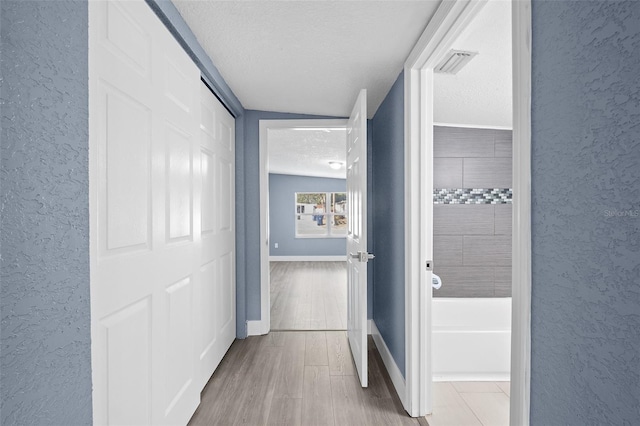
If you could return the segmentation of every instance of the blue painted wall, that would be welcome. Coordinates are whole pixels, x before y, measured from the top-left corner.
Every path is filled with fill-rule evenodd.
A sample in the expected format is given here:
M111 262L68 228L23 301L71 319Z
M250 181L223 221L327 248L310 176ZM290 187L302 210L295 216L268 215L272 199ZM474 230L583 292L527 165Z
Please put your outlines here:
M375 236L373 230L373 206L374 202L373 185L373 138L372 121L368 118L367 123L367 183L368 181L367 190L367 251L374 254L374 242ZM373 319L373 294L374 272L374 260L367 263L367 319Z
M261 320L260 291L260 217L259 210L260 206L259 151L259 120L322 119L335 119L344 117L334 117L247 110L243 116L244 124L244 149L242 166L245 172L243 178L244 194L237 193L238 200L242 196L246 213L244 217L245 229L244 239L245 255L244 273L246 278L246 306L247 320Z
M295 209L295 192L346 192L346 179L340 179L274 174L269 174L269 183L270 256L346 256L346 238L295 238L295 229L297 217ZM279 248L274 248L275 243L279 243Z
M83 1L4 1L0 2L1 74L1 131L0 192L1 288L0 423L29 425L52 424L63 425L92 424L92 401L89 278L88 71L88 18L87 3Z
M636 425L640 422L640 125L640 1L553 2L533 0L532 201L532 324L531 425Z
M236 215L236 338L245 338L247 334L246 324L247 318L246 273L246 252L247 248L246 239L246 226L245 183L244 147L245 141L244 137L245 131L245 116L243 112L243 115L236 118L235 124L236 144L235 158L236 162L235 167Z
M371 205L373 225L373 252L376 256L373 262L373 319L401 372L405 373L405 335L404 228L404 75L400 74L373 118L371 124L372 141L370 162L372 166L372 200Z

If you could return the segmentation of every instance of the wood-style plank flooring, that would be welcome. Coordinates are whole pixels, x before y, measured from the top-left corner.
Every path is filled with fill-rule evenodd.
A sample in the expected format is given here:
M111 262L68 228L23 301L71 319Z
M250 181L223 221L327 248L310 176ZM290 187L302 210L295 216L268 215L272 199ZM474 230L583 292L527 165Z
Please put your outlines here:
M410 418L404 410L371 338L368 343L369 387L361 389L349 350L345 331L294 331L290 332L273 332L265 336L256 336L234 342L213 376L202 392L200 405L191 420L189 425L418 425L418 420Z
M347 325L347 285L346 262L270 262L271 330L345 330Z
M433 389L433 414L425 416L430 426L507 426L509 422L509 410L510 388L509 382L435 382Z

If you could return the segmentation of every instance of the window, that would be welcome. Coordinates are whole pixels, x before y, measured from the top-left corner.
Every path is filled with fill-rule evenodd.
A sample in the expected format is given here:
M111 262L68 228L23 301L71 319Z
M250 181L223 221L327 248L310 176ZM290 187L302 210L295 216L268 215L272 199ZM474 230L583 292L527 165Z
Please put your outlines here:
M347 227L346 192L326 192L307 193L299 192L295 194L295 206L296 212L295 229L295 234L296 238L342 238L346 237Z

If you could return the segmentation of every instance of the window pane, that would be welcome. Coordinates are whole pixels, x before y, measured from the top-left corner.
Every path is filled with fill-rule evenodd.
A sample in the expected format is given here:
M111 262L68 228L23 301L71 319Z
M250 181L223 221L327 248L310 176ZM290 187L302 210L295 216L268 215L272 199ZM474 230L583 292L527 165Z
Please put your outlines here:
M327 235L327 219L326 215L301 214L296 216L296 235L301 236L323 236Z
M327 235L327 219L325 215L326 211L326 193L296 193L296 236L317 236L319 237Z
M347 232L347 219L346 215L335 214L333 218L331 230L332 235L341 236L346 236Z
M336 213L342 213L346 214L346 193L331 193L331 212Z
M313 214L321 214L326 212L326 193L296 193L296 213Z

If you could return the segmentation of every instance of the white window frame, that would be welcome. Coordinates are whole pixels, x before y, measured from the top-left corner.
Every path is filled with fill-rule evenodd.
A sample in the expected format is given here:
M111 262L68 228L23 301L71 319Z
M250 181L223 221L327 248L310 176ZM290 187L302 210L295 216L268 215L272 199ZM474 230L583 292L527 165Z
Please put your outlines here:
M336 234L332 234L332 221L327 220L326 234L299 234L297 226L297 216L294 222L294 235L296 239L345 239L347 236L346 229L344 235ZM331 198L331 194L339 194L341 193L346 194L346 192L334 191L329 192L323 191L302 191L294 193L294 207L296 216L302 215L309 216L317 215L312 212L308 213L297 213L297 202L298 194L325 194L325 208L330 210ZM332 218L335 216L343 216L347 217L347 213L346 211L342 214L337 214L334 212L329 211L321 214L328 218Z

